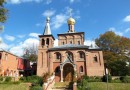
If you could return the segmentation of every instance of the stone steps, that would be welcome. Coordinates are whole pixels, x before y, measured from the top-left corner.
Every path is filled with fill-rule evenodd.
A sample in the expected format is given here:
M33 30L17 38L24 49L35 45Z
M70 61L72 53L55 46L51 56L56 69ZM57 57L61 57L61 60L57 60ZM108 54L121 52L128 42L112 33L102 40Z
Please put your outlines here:
M70 83L71 82L56 82L53 87L52 90L73 90L71 89L72 87Z

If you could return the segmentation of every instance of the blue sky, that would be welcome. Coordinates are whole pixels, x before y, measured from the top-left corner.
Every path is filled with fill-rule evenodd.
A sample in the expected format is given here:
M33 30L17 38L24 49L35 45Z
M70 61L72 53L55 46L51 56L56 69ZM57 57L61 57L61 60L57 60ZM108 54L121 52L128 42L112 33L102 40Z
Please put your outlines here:
M36 36L39 34L43 34L45 24L46 16L50 15L51 21L51 31L55 38L56 38L55 44L56 46L57 40L57 34L59 33L63 33L68 31L67 19L69 18L69 10L72 9L72 17L76 20L75 29L78 32L82 31L85 32L85 44L89 45L91 42L91 40L98 38L100 34L102 34L109 30L113 30L116 34L130 38L130 0L7 0L7 4L5 4L5 7L9 10L7 22L3 24L4 26L4 30L0 35L0 39L2 39L2 43L0 44L0 48L2 48L11 52L15 54L22 55L23 53L23 49L33 44L38 44L40 39Z

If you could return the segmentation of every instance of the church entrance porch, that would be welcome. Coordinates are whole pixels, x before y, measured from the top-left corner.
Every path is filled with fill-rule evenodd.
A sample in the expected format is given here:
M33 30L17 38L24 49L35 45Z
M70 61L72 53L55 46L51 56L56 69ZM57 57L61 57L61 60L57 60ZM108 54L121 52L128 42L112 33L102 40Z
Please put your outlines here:
M69 82L73 81L74 72L74 68L72 64L68 63L64 65L63 70L63 81L65 81Z

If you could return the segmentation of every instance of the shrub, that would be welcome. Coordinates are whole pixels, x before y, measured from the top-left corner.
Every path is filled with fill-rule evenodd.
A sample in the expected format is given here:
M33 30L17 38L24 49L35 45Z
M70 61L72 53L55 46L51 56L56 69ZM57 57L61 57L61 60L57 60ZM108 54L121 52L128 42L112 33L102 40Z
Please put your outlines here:
M0 81L3 81L3 78L4 77L0 76Z
M113 80L112 79L111 83L121 83L121 80L118 78Z
M104 75L102 78L102 80L103 82L107 82L107 75ZM112 79L111 75L108 75L108 82L111 82L112 80Z
M101 77L96 76L92 76L90 77L86 75L84 75L83 78L84 79L88 81L89 82L101 82L101 80L102 82Z
M19 80L23 82L26 82L26 80L27 82L26 77L20 77L20 79Z
M84 74L83 79L88 80L89 78L89 76L85 75Z
M25 82L30 82L34 84L32 85L42 85L43 83L43 78L35 75L31 76L25 77L21 77L20 80L20 81Z
M87 80L83 79L79 84L78 86L78 90L90 90L90 86L89 88Z
M43 76L43 81L46 82L47 82L48 77L50 76L49 73L45 73Z
M42 90L44 89L40 86L33 86L29 89L32 90Z
M11 82L12 78L10 77L6 77L5 80L5 82Z
M81 77L78 77L77 80L77 84L80 84L82 80Z
M43 78L35 75L33 76L29 76L27 77L27 81L31 82L32 83L42 85L43 83Z
M93 76L95 77L89 77L88 83L89 82L101 82L101 80L102 82L101 77Z
M121 76L120 79L123 83L130 83L130 78L127 76Z

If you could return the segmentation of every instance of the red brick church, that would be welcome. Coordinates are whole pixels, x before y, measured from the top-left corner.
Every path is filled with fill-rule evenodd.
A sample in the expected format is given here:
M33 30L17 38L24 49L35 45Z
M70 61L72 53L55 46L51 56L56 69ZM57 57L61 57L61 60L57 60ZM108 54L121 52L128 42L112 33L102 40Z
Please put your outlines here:
M88 46L84 45L85 38L84 34L86 33L82 32L79 32L75 31L74 27L75 25L75 20L71 17L70 17L67 22L68 24L68 30L66 33L58 34L58 46L54 47L54 42L55 38L54 38L50 28L50 18L48 18L46 19L46 23L43 35L39 35L40 41L40 43L38 49L38 57L37 70L37 74L38 76L42 76L45 73L55 73L55 80L56 82L73 81L73 77L75 73L78 77L82 75L95 76L103 76L104 72L104 66L103 55L101 50L98 46L94 45Z

